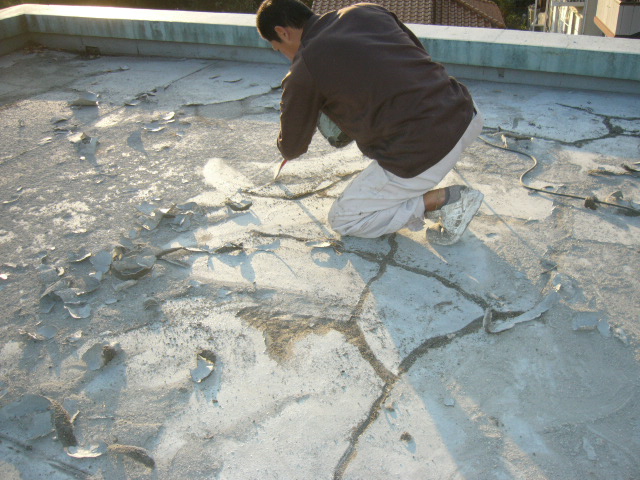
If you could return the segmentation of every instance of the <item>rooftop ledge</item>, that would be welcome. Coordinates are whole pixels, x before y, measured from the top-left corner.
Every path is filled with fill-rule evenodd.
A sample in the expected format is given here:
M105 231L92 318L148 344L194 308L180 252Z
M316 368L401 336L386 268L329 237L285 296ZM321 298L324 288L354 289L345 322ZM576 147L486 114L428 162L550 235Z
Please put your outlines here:
M285 59L271 49L270 45L259 36L255 27L255 15L135 9L106 7L85 7L25 4L0 10L0 55L19 49L31 42L36 42L50 48L109 55L133 55L200 58L213 58L251 62L284 63ZM435 60L446 65L451 74L459 77L493 81L631 93L640 93L640 40L492 29L423 25L409 25Z

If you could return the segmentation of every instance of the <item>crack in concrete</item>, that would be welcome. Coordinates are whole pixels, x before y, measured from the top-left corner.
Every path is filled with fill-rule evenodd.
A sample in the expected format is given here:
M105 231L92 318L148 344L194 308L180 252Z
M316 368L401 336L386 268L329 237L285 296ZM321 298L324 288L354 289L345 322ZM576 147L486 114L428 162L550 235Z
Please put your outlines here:
M394 235L389 240L391 248L385 257L377 262L379 266L378 272L369 280L363 289L356 304L347 321L343 321L327 317L318 317L311 315L290 314L277 310L271 311L259 306L246 307L237 312L237 316L245 320L252 326L263 332L267 351L272 358L277 361L282 361L288 358L292 352L292 347L298 340L312 333L325 334L332 329L344 335L346 341L356 347L364 360L368 362L379 377L385 382L391 382L396 376L386 368L371 349L357 321L361 314L365 300L370 293L371 285L385 274L388 263L398 250ZM300 241L309 241L288 235L285 237ZM260 233L263 237L282 237L275 235Z
M638 135L630 132L628 133L621 127L612 124L612 120L635 121L639 121L640 117L630 117L607 115L594 112L593 109L586 107L580 107L557 103L557 105L567 108L584 112L600 118L603 124L607 129L607 134L597 137L583 139L572 142L568 142L557 140L553 140L561 144L578 147L582 147L587 144L594 141L622 136L629 137L638 137Z
M369 363L384 384L381 393L372 404L367 415L353 430L349 438L349 445L339 460L334 470L334 479L341 479L348 466L357 453L358 444L361 437L379 416L383 405L393 391L398 382L418 360L428 354L431 350L444 347L457 339L481 331L483 324L483 315L477 318L455 332L429 338L416 347L401 361L397 374L392 373L377 357L369 345L358 323L365 301L370 294L372 285L385 274L389 265L402 269L415 274L435 279L484 309L489 308L489 302L477 295L467 292L457 284L435 273L419 268L401 264L394 259L399 246L395 234L388 236L389 252L382 257L345 249L343 254L349 253L379 264L378 271L365 285L347 322L342 322L334 319L314 318L314 325L292 325L288 321L284 332L278 332L282 323L275 319L264 319L264 312L257 307L251 307L241 310L238 315L263 331L266 339L268 351L278 357L287 356L294 341L310 333L326 333L330 328L342 333L347 341L358 349L363 359ZM255 236L286 238L301 242L308 242L308 239L285 234L273 234L257 231L251 231ZM523 312L495 312L495 317L503 319L520 315ZM276 333L269 331L270 327L275 325ZM299 316L307 321L313 316Z
M449 344L455 339L480 331L482 327L482 321L483 317L478 317L464 327L455 332L448 334L430 338L426 340L405 357L400 364L399 373L390 380L386 382L379 397L373 403L366 418L355 428L351 436L348 447L340 459L334 471L334 479L338 480L342 478L346 469L357 453L357 448L360 438L379 416L382 406L392 392L398 382L409 370L415 363L420 358L429 353L432 349L444 347Z
M357 448L360 438L379 416L382 406L387 399L402 376L407 373L417 360L429 353L433 349L444 347L457 339L481 330L483 325L483 316L480 316L455 332L429 338L410 352L400 363L397 376L390 372L388 376L382 378L385 382L380 395L373 403L366 418L354 429L349 440L349 445L340 459L334 471L334 479L338 480L342 478L348 466L357 453ZM436 279L447 287L455 290L464 297L485 309L489 307L489 303L478 295L470 294L454 283L441 276L425 270L400 264L394 258L398 247L394 233L389 238L391 249L381 262L378 274L370 280L365 288L350 320L354 321L361 312L364 300L369 293L371 285L383 275L388 265L394 266L416 274ZM518 316L523 312L495 312L495 318L503 319Z
M422 276L435 279L436 280L448 288L456 291L465 298L485 309L490 306L486 300L478 295L466 291L457 284L433 272L429 271L423 269L402 264L392 259L390 262L391 265L409 272Z
M305 191L295 194L276 195L267 193L258 192L257 189L263 188L275 184L275 182L271 182L254 188L245 189L241 191L242 193L261 198L266 198L284 200L300 200L326 191L332 188L336 185L344 181L347 181L362 171L358 169L358 171L347 173L343 175L338 175L338 179L329 184L315 190Z
M612 121L616 120L632 122L633 121L640 121L640 117L630 117L607 115L594 112L592 108L578 107L559 103L555 103L560 106L584 112L600 118L607 130L606 134L596 137L588 138L572 141L567 141L545 136L533 135L525 135L507 131L500 128L484 127L482 132L486 131L494 133L502 133L516 140L525 140L533 138L551 142L555 142L561 145L566 146L582 147L589 143L600 140L619 137L624 137L637 138L639 135L632 131L628 131L621 127L613 124Z
M348 324L353 331L351 336L345 335L349 342L357 346L361 354L370 364L374 369L380 378L386 383L392 382L396 380L397 376L387 369L381 361L376 357L368 343L357 321L361 316L364 304L371 291L371 285L380 279L386 271L389 263L396 254L398 247L395 233L388 238L390 250L379 263L379 267L378 271L367 283L361 293L359 299L350 316Z
M398 374L385 382L380 395L373 403L366 418L354 429L349 441L349 445L340 459L334 471L334 480L341 480L346 469L357 453L357 448L360 438L379 416L382 406L392 392L398 382L411 368L417 360L428 354L431 350L447 346L455 340L480 331L483 326L483 315L471 321L464 327L452 333L441 335L427 339L413 350L401 361ZM518 316L524 312L503 312L496 313L495 317L503 319Z

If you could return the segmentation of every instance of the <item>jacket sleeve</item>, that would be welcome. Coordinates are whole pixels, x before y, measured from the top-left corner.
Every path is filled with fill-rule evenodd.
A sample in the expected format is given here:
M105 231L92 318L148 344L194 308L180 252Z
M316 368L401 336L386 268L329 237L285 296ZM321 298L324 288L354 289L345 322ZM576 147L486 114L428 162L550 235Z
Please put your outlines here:
M281 126L277 144L280 151L285 160L297 158L306 152L315 131L319 114L323 100L300 54L295 58L290 71L282 82L283 89L280 120Z

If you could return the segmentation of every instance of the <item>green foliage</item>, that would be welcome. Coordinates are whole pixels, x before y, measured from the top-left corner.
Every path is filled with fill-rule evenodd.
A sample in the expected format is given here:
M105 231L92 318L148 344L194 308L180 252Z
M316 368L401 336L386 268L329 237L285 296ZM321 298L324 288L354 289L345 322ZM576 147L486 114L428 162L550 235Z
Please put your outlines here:
M526 29L526 16L528 12L528 6L534 2L531 0L495 0L503 15L507 28L512 29L517 29L519 30Z

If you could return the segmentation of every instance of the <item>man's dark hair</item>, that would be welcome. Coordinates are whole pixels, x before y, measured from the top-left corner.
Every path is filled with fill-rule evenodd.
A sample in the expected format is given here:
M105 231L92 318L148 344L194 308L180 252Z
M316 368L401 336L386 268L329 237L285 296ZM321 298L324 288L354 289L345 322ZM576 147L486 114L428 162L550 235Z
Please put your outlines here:
M309 7L297 0L265 0L259 7L256 20L258 31L263 38L268 41L280 41L275 29L276 26L297 28L302 28L306 22L313 14Z

